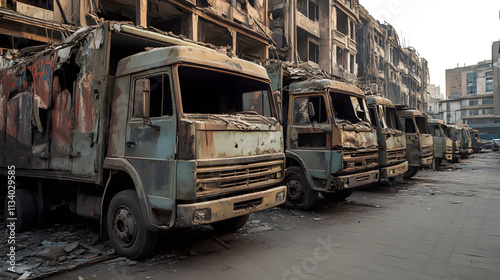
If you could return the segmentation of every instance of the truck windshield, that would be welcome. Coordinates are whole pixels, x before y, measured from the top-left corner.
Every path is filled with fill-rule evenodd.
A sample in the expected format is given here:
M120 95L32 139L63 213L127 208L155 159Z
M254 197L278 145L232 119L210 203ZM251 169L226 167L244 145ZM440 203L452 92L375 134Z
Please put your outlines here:
M365 99L360 97L351 96L343 93L331 92L331 97L336 120L342 120L347 121L353 124L361 122L368 122L370 125L370 119Z
M415 120L417 124L419 130L421 134L430 134L428 127L428 125L426 119L423 117L415 117Z
M252 78L212 69L201 68L192 66L182 66L178 67L182 105L184 113L193 114L256 114L271 117L270 96L268 89L268 84L262 81Z
M383 107L385 110L384 119L385 117L385 122L388 128L394 129L401 130L400 127L395 108L387 107Z
M451 138L448 130L447 127L443 126L441 126L442 129L446 137Z

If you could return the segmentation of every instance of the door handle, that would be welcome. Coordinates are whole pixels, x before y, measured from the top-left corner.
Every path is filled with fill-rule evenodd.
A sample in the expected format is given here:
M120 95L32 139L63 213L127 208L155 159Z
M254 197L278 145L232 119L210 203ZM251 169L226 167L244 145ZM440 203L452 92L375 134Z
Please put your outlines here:
M130 147L135 146L135 142L133 141L127 141L126 143L126 147Z

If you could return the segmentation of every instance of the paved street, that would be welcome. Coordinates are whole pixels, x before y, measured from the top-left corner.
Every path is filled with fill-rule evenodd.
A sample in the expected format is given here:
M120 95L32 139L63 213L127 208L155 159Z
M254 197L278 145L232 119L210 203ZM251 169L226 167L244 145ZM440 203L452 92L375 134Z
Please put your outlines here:
M253 215L246 226L236 234L215 235L209 227L197 227L164 237L154 257L137 263L131 263L127 261L104 263L52 276L48 279L107 279L374 279L500 279L500 180L500 153L480 153L453 165L455 170L439 171L421 171L412 179L398 185L381 187L373 191L357 191L345 202L328 204L323 201L313 213L281 208Z

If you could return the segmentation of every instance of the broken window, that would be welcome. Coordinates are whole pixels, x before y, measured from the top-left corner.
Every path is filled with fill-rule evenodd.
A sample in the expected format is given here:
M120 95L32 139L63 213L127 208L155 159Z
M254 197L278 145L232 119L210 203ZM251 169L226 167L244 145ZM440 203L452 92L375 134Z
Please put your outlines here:
M332 104L333 102L334 115L336 119L347 121L353 124L359 123L364 121L369 123L370 119L366 105L366 101L362 98L341 93L335 92L331 92Z
M328 121L326 110L325 102L323 96L310 96L306 97L301 97L295 98L294 103L294 124L308 125L316 123L327 123Z
M419 130L421 134L430 134L430 132L428 128L428 124L425 118L423 117L416 117L415 120L417 124Z
M309 1L309 11L308 18L313 21L318 21L319 17L319 9L318 5L317 5L311 1Z
M354 40L355 38L354 39L355 33L354 24L351 20L350 25L350 39Z
M171 116L173 111L172 104L172 100L170 84L169 76L165 74L163 75L158 75L145 78L149 80L150 90L150 100L149 117L151 118L165 116ZM141 112L134 112L134 116L141 115ZM138 108L133 109L137 110Z
M318 45L313 43L314 42L309 41L309 61L316 62L314 63L319 63L319 49Z
M344 50L341 48L337 46L336 48L337 48L336 58L337 66L341 67L345 67L344 60Z
M16 0L16 2L20 2L26 4L49 10L53 11L53 5L54 1L40 0Z
M354 70L355 64L354 57L351 53L350 58L350 67L349 69L351 74L354 74Z
M432 128L433 128L432 131L432 136L439 137L443 136L442 135L441 131L440 126L436 125L433 125Z
M397 117L397 113L395 108L389 107L385 107L385 116L387 127L394 129L401 130L401 126Z
M337 8L336 10L337 12L337 31L338 31L347 36L349 35L348 30L348 17L346 13L345 13L341 10Z
M307 16L307 9L308 11L307 2L309 1L305 0L297 0L297 10L304 15Z
M258 114L270 117L271 113L268 86L265 82L240 75L237 75L212 69L206 69L193 66L179 66L178 70L179 74L180 88L183 112L191 114L227 114L246 113L246 111L252 111Z
M415 126L412 118L403 118L399 119L401 120L403 124L403 128L406 134L407 133L416 133L416 128Z
M446 126L440 125L443 132L446 137L450 138L450 135L448 130Z

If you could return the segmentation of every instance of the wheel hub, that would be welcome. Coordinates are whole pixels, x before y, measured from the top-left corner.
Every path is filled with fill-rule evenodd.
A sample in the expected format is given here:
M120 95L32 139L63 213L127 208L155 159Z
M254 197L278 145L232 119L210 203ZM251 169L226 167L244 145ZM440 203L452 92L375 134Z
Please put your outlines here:
M134 218L129 209L125 207L120 207L115 213L113 221L113 227L116 234L124 243L129 244L133 243L136 237L137 232L136 231L136 224Z
M301 183L295 180L291 180L287 183L288 191L288 195L289 199L293 200L297 200L301 198L303 194L302 193L302 189L303 187Z

